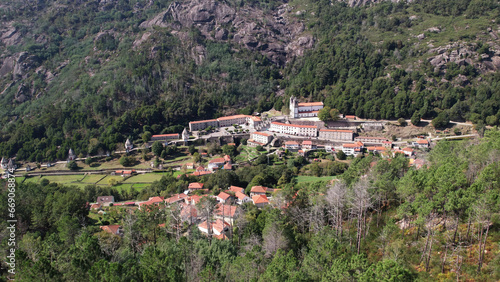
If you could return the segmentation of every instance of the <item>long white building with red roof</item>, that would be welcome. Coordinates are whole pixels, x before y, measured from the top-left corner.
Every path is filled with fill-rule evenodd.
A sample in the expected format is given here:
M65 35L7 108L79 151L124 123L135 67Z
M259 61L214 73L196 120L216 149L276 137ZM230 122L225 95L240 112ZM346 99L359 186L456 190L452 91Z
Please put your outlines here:
M269 131L271 131L289 135L304 136L316 137L318 132L318 130L317 126L305 125L291 124L287 124L279 122L272 122Z

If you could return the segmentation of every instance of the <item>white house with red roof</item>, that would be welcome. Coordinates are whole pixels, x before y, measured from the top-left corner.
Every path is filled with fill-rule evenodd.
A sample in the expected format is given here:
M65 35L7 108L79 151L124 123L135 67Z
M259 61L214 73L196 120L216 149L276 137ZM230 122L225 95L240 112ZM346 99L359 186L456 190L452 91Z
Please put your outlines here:
M216 198L219 203L227 203L233 199L233 197L229 194L224 192L220 192Z
M252 201L250 197L249 197L245 194L241 192L236 192L235 195L237 199L237 201L236 199L238 205L241 205L245 203L250 202Z
M414 156L414 150L411 148L407 148L409 147L405 148L404 148L401 150L406 156L411 157L413 154Z
M313 144L311 140L304 140L301 145L302 149L307 150L315 150L317 147L317 145Z
M362 142L358 141L354 143L343 144L342 146L342 150L344 153L345 154L349 156L350 155L356 156L361 153L364 147L364 145Z
M294 141L286 141L285 144L285 149L292 150L296 150L300 149L300 146L298 142Z
M204 183L194 182L193 183L189 183L188 188L189 191L192 192L203 189Z
M390 141L386 141L388 140L382 142L382 146L387 147L385 148L391 149L393 145L394 144Z
M213 235L220 235L228 231L231 226L231 225L225 222L220 219L215 220L217 221L211 221L209 225L207 222L208 221L204 221L198 225L198 229L203 233L208 234L208 230L211 229Z
M216 158L211 160L210 160L208 165L208 169L212 171L221 168L225 164L226 160L223 158Z
M419 139L415 142L413 142L413 146L416 148L429 148L429 142L425 139Z
M317 135L318 130L317 126L307 125L289 124L278 122L272 122L269 131L276 132L284 134L300 136L305 136L316 137Z
M255 195L265 195L268 189L267 187L261 186L254 186L251 188L250 195L252 198Z

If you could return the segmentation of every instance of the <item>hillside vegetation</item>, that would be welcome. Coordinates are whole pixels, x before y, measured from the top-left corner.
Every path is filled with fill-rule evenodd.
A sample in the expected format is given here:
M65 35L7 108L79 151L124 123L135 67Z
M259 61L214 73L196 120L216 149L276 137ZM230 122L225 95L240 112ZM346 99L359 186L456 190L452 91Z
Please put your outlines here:
M343 113L369 118L390 119L417 117L472 121L480 126L498 124L500 119L499 58L498 22L499 10L498 1L488 0L386 2L365 6L350 7L352 3L304 0L286 3L278 1L112 1L48 1L28 2L11 0L0 3L0 103L1 136L0 155L39 162L65 158L70 147L84 155L114 150L127 138L138 140L144 132L159 133L181 132L189 120L211 118L230 113L250 113L286 108L289 95L301 96L303 100L320 100Z
M199 179L184 176L178 179L172 175L166 175L138 194L114 188L90 185L82 189L49 182L19 184L16 190L16 217L18 224L17 281L72 281L79 280L102 281L379 281L497 281L500 277L500 200L499 169L500 130L488 130L482 139L466 141L441 141L429 154L430 166L417 169L408 166L408 159L400 156L387 160L371 155L354 159L337 182L323 181L292 183L299 164L275 165L255 164L232 171L223 170ZM195 225L180 224L176 205L135 209L120 206L104 207L104 212L89 211L87 202L94 202L97 196L113 195L117 201L143 200L160 195L167 197L185 190L189 182L200 181L215 195L230 185L251 188L254 184L282 189L272 195L272 205L259 209L251 203L243 204L226 241L204 236ZM111 235L98 227L112 224L123 226L123 236ZM196 206L201 212L210 205L202 200ZM7 236L3 236L0 245L7 250ZM7 202L7 193L0 193L0 201ZM0 215L7 219L7 209L1 209ZM0 226L5 229L8 223L4 220Z

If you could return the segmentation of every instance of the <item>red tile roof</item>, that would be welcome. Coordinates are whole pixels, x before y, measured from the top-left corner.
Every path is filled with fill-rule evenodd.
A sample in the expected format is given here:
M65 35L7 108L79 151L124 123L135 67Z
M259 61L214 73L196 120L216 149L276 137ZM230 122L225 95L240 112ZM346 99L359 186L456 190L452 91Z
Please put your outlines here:
M224 222L220 219L215 220L217 221L211 223L212 230L216 230L218 233L222 233L225 226L226 227L230 227L230 224L226 223L228 222ZM208 230L208 226L207 221L204 221L198 225L200 227Z
M154 197L150 197L148 201L152 203L159 203L164 202L164 197L161 197L158 196Z
M201 200L201 196L195 195L191 196L188 199L189 202L194 202L194 204L196 204Z
M178 133L175 133L171 134L164 134L156 135L152 135L152 138L164 137L177 136L178 138L179 134Z
M180 216L184 218L191 218L189 217L197 218L198 216L196 207L193 205L191 205L187 204L189 205L184 205L181 211Z
M302 145L312 145L312 141L308 140L304 141L303 140Z
M214 119L209 119L211 120L206 120L194 121L188 122L191 124L203 123L210 122L215 122L218 120Z
M235 193L235 196L240 200L242 200L248 196L244 194L238 191L238 192Z
M216 215L228 217L234 218L233 217L236 215L237 207L238 206L224 205L219 204L215 212Z
M225 159L223 158L215 158L217 159L210 160L209 163L224 163L225 161Z
M260 132L254 132L251 134L255 134L268 137L268 136L272 136L271 135L266 133Z
M225 227L230 227L230 224L221 220L222 219L218 219L213 223L212 228L213 230L219 232L217 233L222 233Z
M247 115L231 115L233 116L228 116L217 118L218 121L225 120L237 119L242 118L246 118L250 116Z
M223 200L226 200L232 196L224 192L220 192L218 196L217 197Z
M205 183L192 182L194 183L190 183L188 187L188 189L202 189L204 184Z
M428 141L424 139L420 139L416 141L418 142L416 143L421 144L426 144L427 146L428 142Z
M239 192L245 191L244 190L244 188L236 186L230 186L229 191L236 192L234 193Z
M230 164L225 164L223 168L227 170L231 170L232 169L232 165Z
M358 141L358 142L353 143L355 144L343 144L343 147L346 148L354 148L363 147L363 143Z
M182 201L189 196L185 195L187 194L181 193L179 194L173 195L173 196L165 200L166 203L170 204L175 202Z
M252 197L252 199L255 205L256 204L265 203L269 203L269 202L268 198L264 195L256 195Z
M300 107L315 106L323 106L323 102L301 102L303 103L298 103L299 108Z
M254 193L264 193L266 192L268 188L267 187L259 186L254 186L251 188L251 192Z
M106 232L113 234L118 234L118 230L120 229L120 225L103 225L105 226L100 226L100 230L101 229Z

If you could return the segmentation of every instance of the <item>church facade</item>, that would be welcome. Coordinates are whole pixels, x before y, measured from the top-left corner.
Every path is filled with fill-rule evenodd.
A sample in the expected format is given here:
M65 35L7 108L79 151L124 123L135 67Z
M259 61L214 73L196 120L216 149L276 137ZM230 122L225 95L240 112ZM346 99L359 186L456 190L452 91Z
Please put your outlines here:
M323 109L324 105L323 102L311 102L299 103L296 97L292 96L291 98L290 96L290 118L316 117L318 116L318 114L319 110Z

